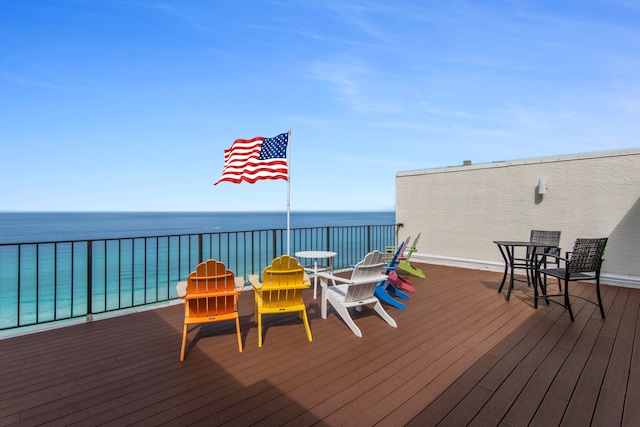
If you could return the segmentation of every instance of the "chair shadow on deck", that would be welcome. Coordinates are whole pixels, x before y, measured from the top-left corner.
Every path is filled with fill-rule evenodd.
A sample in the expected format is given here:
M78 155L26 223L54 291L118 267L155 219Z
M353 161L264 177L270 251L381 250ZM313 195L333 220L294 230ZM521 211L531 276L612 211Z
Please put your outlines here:
M511 298L515 298L533 308L535 304L534 293L533 287L522 284L514 287L511 294ZM481 281L482 285L487 289L495 291L497 293L500 286L500 281Z
M240 319L242 340L246 352L238 353L234 342L226 337L236 335L235 326L231 323L207 323L194 326L198 329L191 345L189 360L181 363L172 363L164 373L167 378L157 378L153 381L172 382L177 381L178 385L170 387L175 399L166 411L154 413L152 417L142 419L146 423L165 423L175 419L177 423L192 424L220 425L225 423L246 425L264 423L274 425L279 425L302 415L311 425L321 421L269 380L255 376L257 380L247 385L247 379L235 379L236 371L245 371L240 366L251 365L260 370L249 355L259 348L254 343L257 327L254 321L254 313L242 314L241 310ZM300 318L294 313L282 316L275 316L272 323L267 316L263 324L264 340L268 339L270 326L290 328L292 332L299 332L304 339L304 330L300 331ZM250 290L240 297L254 300ZM174 330L172 335L179 341L181 332ZM138 413L139 409L134 414L134 418Z
M197 347L198 343L201 339L212 339L217 336L236 335L235 325L228 322L222 322L220 323L205 323L192 325L189 329L189 334L192 334L195 330L195 334L187 344L185 351L187 355ZM241 315L238 317L240 318L241 332L241 338L243 347L246 347L247 337L249 331L253 325L252 315Z
M498 281L494 282L494 281L489 282L487 281L482 281L481 283L485 288L497 291L498 290L500 286L500 282Z
M308 301L307 306L309 320L320 321L322 320L321 315L321 307L319 302L315 302L315 300L313 300L309 302ZM362 318L372 316L377 316L376 311L366 309L361 311L352 310L352 316L355 320L355 318ZM381 303L385 309L391 312L397 308L382 301ZM333 315L340 320L340 317L335 310L331 307L328 308L328 313Z
M269 341L269 332L272 327L275 330L281 328L288 331L294 336L300 336L301 339L306 339L305 330L300 328L300 323L301 321L299 317L296 313L284 313L286 314L268 315L264 315L262 322L262 336L263 345ZM250 321L245 327L249 330L254 330L256 334L258 330L252 315ZM313 325L312 318L307 314L311 330L313 330ZM250 345L254 345L254 343L250 343Z
M257 349L250 345L246 352L238 353L234 322L210 323L193 332L198 335L199 345L190 344L189 357L181 363L179 357L184 308L178 304L166 308L144 311L39 333L13 338L12 357L3 357L3 391L14 390L11 394L7 393L0 408L0 424L45 425L98 425L102 424L125 425L195 424L220 425L225 423L250 425L265 422L272 425L279 425L302 415L313 424L321 421L312 414L255 367ZM247 324L253 321L246 314L241 321ZM45 336L52 340L45 346L40 345ZM257 374L247 376L247 369ZM255 335L255 331L247 329L247 333Z
M317 299L310 299L306 301L308 316L310 321L313 320L320 320L321 318L321 314L320 297Z

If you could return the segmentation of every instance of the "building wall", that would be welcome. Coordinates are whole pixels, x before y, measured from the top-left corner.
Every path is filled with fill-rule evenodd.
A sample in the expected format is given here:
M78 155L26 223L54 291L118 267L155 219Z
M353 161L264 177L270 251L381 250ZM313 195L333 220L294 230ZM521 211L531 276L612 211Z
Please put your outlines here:
M604 282L640 287L640 149L623 150L575 155L401 172L396 175L396 221L405 225L399 231L400 240L421 233L416 252L412 255L416 260L475 268L502 270L503 262L494 240L528 240L531 229L561 230L561 251L570 251L576 238L608 237L603 273ZM546 193L541 195L537 193L539 179L546 181Z

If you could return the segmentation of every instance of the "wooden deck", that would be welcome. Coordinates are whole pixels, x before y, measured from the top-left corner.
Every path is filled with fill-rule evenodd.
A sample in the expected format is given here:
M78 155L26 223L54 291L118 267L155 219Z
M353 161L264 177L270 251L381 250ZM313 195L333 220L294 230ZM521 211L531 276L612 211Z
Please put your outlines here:
M190 334L185 363L179 362L183 307L179 305L0 340L0 425L194 425L384 425L448 426L593 425L640 426L640 345L638 322L640 290L604 286L607 320L601 320L595 306L575 301L576 323L570 323L568 314L556 304L533 309L531 288L518 283L508 303L497 290L502 274L422 264L428 279L411 279L417 290L407 303L407 311L387 308L399 328L390 327L368 308L354 318L363 331L363 338L356 338L331 309L328 320L321 320L319 300L313 300L311 291L306 295L314 342L308 343L302 323L293 315L267 317L264 347L258 349L251 290L241 295L241 327L246 351L238 353L233 322L196 327ZM575 284L574 291L586 296L593 294L594 285Z

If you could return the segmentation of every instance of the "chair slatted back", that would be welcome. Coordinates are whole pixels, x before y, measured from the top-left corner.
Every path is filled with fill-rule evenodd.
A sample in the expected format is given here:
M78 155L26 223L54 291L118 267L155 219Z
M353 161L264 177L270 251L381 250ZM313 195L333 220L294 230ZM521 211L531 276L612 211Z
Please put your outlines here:
M386 272L387 274L395 269L400 261L404 252L404 250L409 243L410 237L407 237L406 240L399 245L391 258L388 262L387 270Z
M234 286L234 273L230 270L226 269L225 265L221 262L211 259L199 264L194 272L190 273L187 278L187 297L185 303L186 310L185 313L187 317L213 317L222 315L232 313L237 311L237 293Z
M561 231L532 230L531 229L530 240L532 242L549 244L558 247L554 249L549 250L547 253L551 255L555 255L560 256L560 251L559 246L561 235ZM530 251L530 249L527 250Z
M567 265L567 269L570 273L593 272L599 272L603 259L602 259L608 238L586 239L580 238L575 241L573 250L570 254L569 261Z
M303 267L299 265L296 259L287 255L283 255L274 259L271 265L266 267L263 272L262 293L262 304L264 308L277 307L284 307L298 305L302 302L302 287L309 287L309 284L304 284L304 271Z
M421 233L418 233L418 234L414 240L411 247L407 250L407 253L404 260L409 261L410 259L413 252L417 251L417 242L418 242L421 235Z
M363 260L356 264L352 272L351 279L354 283L348 286L347 293L345 297L345 302L351 302L361 300L374 296L376 286L382 277L382 272L385 266L383 254L377 250L367 254Z

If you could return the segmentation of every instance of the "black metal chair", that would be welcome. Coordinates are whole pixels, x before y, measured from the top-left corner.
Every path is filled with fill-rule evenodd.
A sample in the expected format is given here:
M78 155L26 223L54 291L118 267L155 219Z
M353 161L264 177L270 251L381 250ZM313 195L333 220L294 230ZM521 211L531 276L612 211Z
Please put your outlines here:
M607 238L598 238L594 239L576 239L573 251L567 252L565 258L544 254L537 254L536 267L535 301L533 305L537 308L539 298L544 299L547 303L552 302L562 306L568 310L571 320L574 321L574 315L571 307L570 296L583 299L599 307L602 319L606 319L601 297L600 284L600 275ZM569 294L569 281L590 281L595 279L597 298L597 303L587 298ZM542 280L542 276L549 276L557 278L565 282L563 293L548 295L547 291L546 282ZM565 268L542 268L544 260L550 258L554 258L563 263ZM563 302L549 299L551 297L563 297ZM538 285L543 293L538 295Z
M549 264L555 264L559 266L557 259L561 255L561 251L559 245L561 235L561 231L531 230L529 242L544 243L554 246L553 248L550 248L544 252L552 257L548 260L544 260ZM533 271L532 248L527 248L526 253L524 258L515 257L513 267L526 270L527 280L528 285L533 282L533 278L530 276L530 272Z

